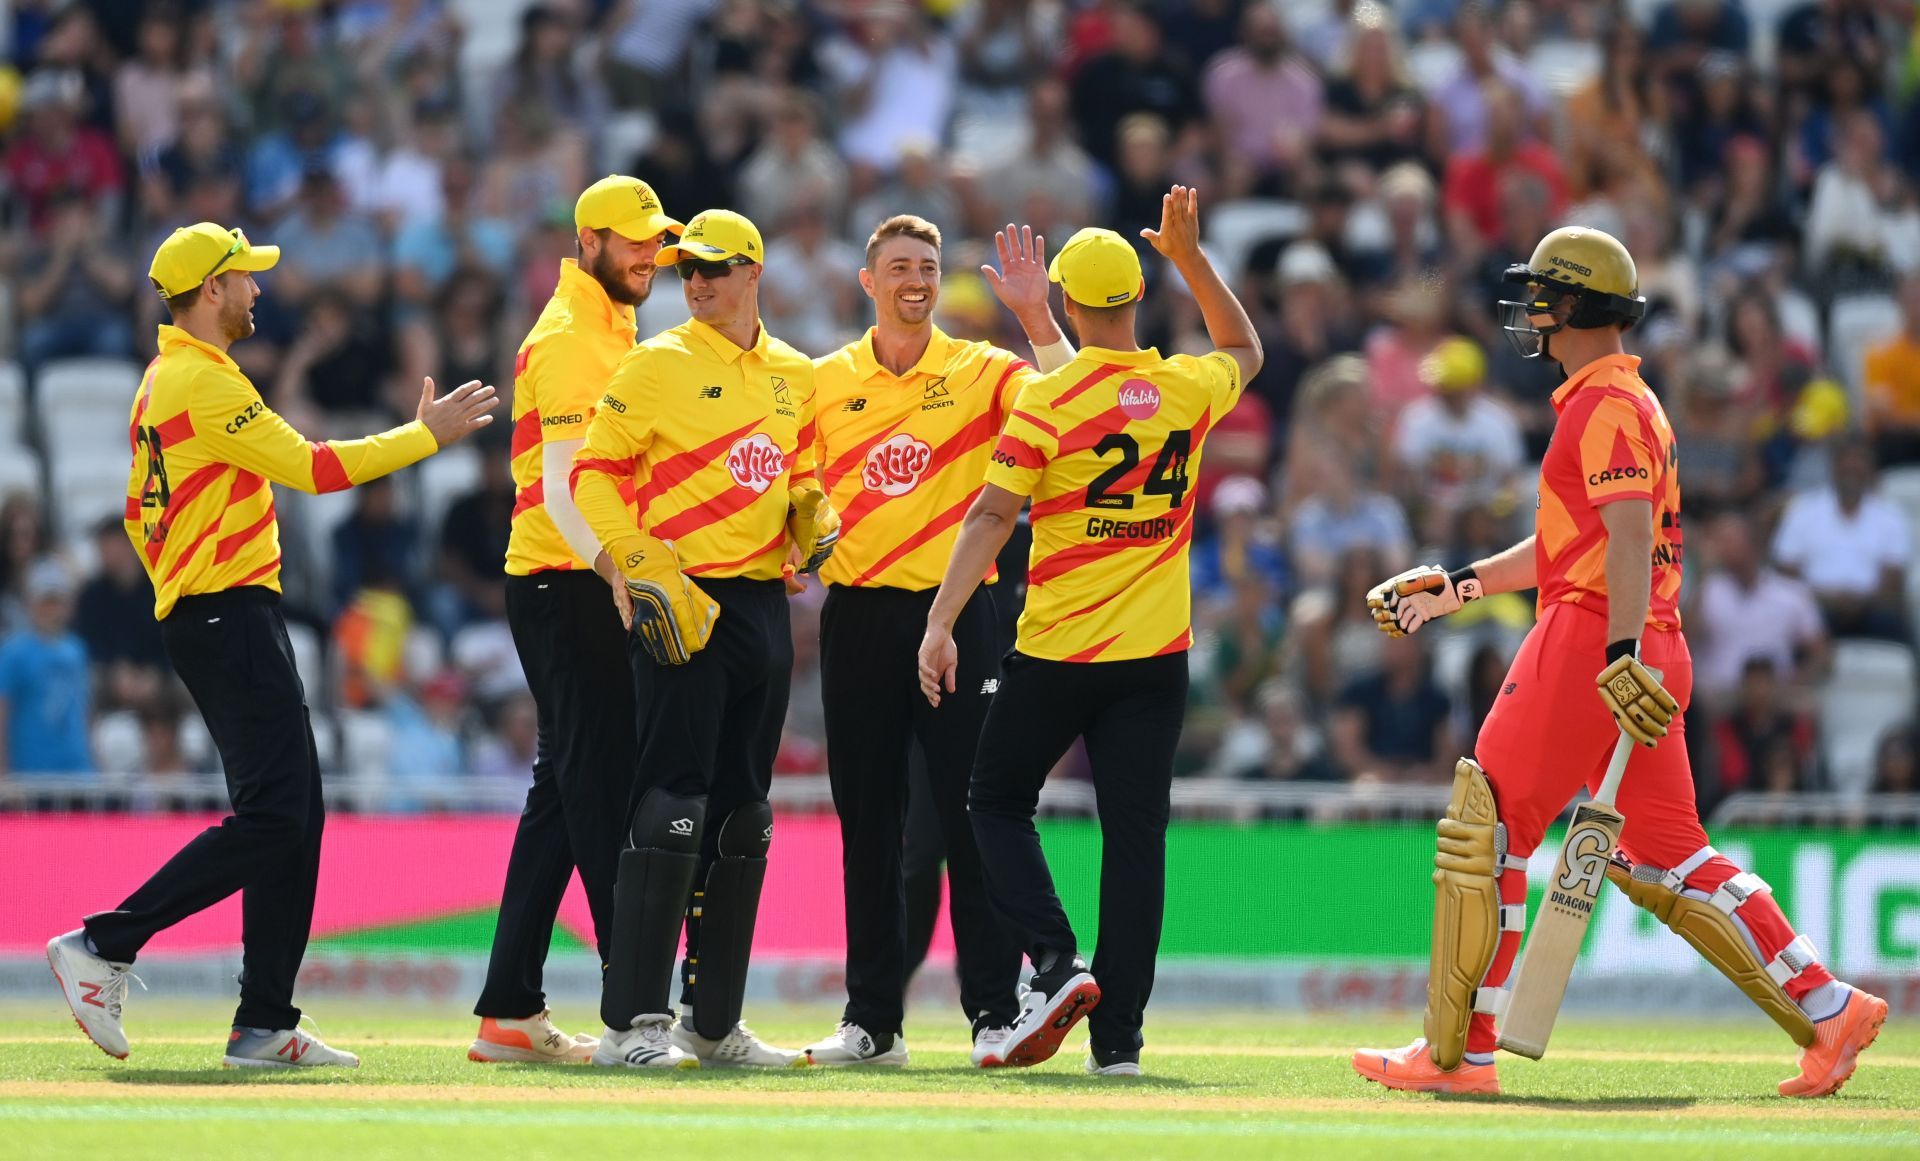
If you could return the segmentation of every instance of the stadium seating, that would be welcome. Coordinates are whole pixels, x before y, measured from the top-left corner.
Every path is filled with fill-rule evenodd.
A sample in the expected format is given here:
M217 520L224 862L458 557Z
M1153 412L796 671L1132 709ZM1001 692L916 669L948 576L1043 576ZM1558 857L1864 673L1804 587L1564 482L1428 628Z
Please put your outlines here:
M1914 655L1907 646L1889 642L1848 640L1836 644L1831 675L1819 694L1822 755L1832 789L1846 795L1863 795L1871 789L1875 751L1884 733L1912 717L1916 690Z
M1898 306L1891 297L1879 294L1846 295L1836 300L1831 308L1829 328L1829 349L1832 361L1848 392L1856 413L1861 410L1864 398L1864 360L1870 348L1899 332L1901 322Z
M0 360L0 443L24 442L28 435L24 423L26 412L26 389L24 373L18 364L10 360Z
M1263 241L1276 238L1290 238L1302 232L1307 224L1307 214L1300 205L1291 202L1249 199L1224 203L1213 208L1205 221L1205 243L1208 254L1231 282L1241 277L1250 252Z

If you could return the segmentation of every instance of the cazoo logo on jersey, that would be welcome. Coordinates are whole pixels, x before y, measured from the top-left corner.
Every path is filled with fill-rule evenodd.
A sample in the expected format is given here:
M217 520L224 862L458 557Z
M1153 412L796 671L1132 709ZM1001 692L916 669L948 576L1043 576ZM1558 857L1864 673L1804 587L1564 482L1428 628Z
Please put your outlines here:
M932 449L925 443L903 432L876 446L868 453L863 470L863 484L866 490L877 492L889 497L897 497L913 490L931 461Z
M736 442L730 450L726 459L726 465L735 483L759 494L764 494L785 469L784 454L768 435L756 433Z

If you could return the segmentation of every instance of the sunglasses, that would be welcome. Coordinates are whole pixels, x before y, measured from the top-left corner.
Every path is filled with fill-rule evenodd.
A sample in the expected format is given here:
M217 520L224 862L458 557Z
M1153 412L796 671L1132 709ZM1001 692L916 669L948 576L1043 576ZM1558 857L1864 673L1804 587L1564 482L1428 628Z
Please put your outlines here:
M753 264L753 260L743 256L735 256L723 260L711 261L684 259L674 264L675 271L683 281L690 281L696 273L709 280L728 277L734 267L749 265Z
M235 228L230 231L234 239L233 244L209 270L196 282L196 286L213 276L229 261L244 250L249 245L243 233L239 228Z

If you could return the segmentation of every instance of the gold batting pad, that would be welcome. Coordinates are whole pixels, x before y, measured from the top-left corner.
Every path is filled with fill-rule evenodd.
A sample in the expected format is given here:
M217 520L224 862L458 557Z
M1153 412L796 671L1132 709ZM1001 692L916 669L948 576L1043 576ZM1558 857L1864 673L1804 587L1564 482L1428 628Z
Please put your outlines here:
M1816 1039L1812 1021L1774 979L1746 941L1731 917L1709 901L1692 899L1658 880L1635 877L1634 870L1658 876L1663 873L1649 865L1633 868L1613 859L1607 867L1607 878L1635 904L1648 911L1695 948L1713 966L1733 982L1801 1047L1811 1046Z
M1446 816L1439 821L1434 873L1435 903L1424 1033L1435 1065L1446 1071L1457 1067L1462 1060L1476 992L1494 956L1500 934L1497 823L1494 796L1484 772L1472 759L1458 761Z

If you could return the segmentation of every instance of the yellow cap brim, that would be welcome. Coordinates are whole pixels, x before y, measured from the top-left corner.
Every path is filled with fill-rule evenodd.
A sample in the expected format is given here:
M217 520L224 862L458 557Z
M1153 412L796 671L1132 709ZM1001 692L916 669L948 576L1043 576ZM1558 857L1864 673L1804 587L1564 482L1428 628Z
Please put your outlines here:
M742 256L739 252L701 242L682 242L664 247L656 255L656 265L663 267L671 266L684 259L691 259L699 261L720 261L730 258Z
M666 232L678 237L684 230L684 224L665 215L656 213L614 224L609 229L632 242L645 242Z
M250 272L257 272L273 268L280 258L281 250L277 245L251 246L237 255L219 271L236 270Z

